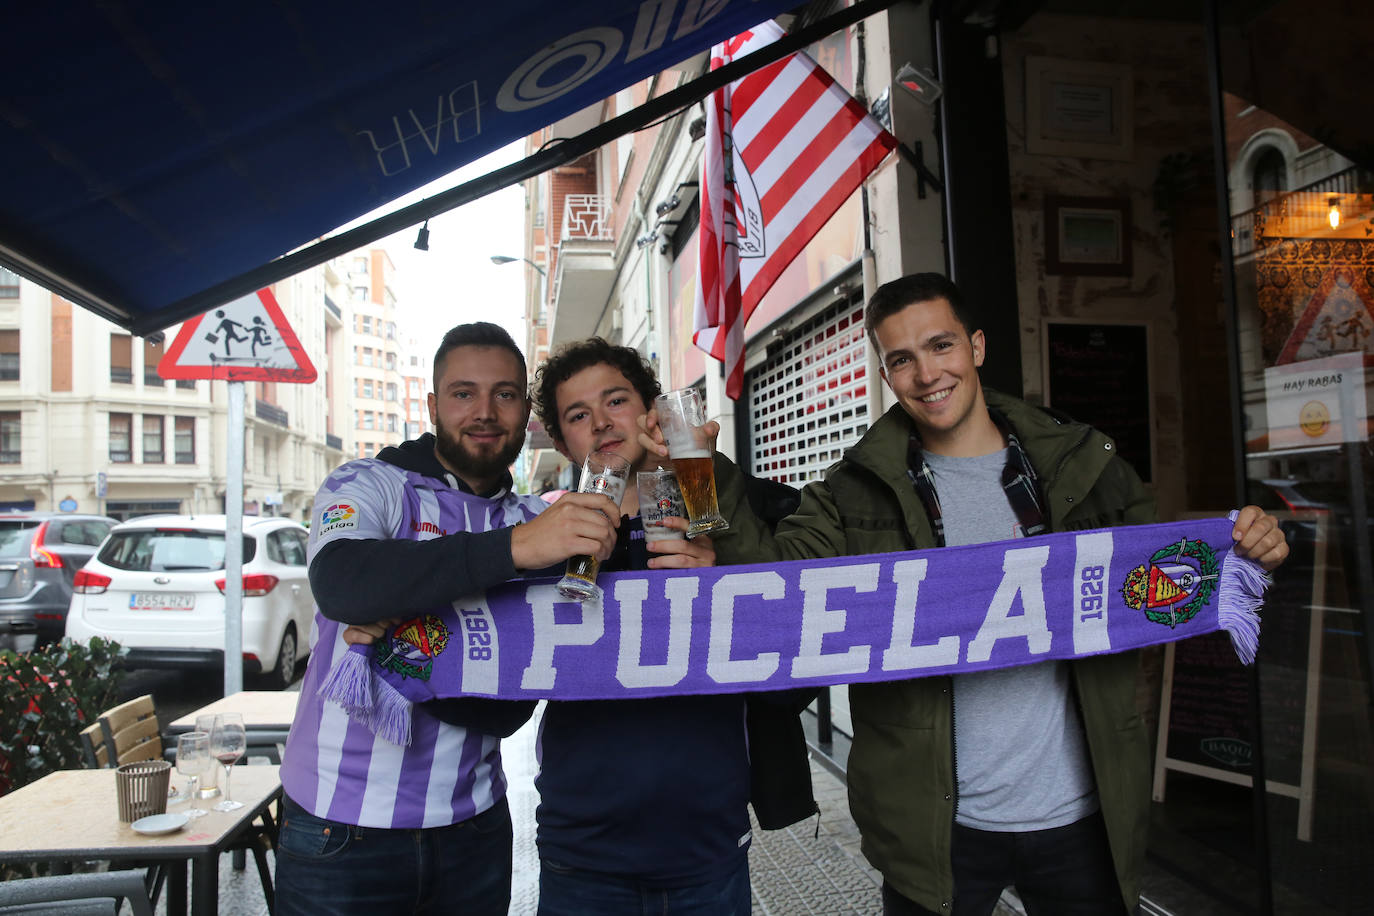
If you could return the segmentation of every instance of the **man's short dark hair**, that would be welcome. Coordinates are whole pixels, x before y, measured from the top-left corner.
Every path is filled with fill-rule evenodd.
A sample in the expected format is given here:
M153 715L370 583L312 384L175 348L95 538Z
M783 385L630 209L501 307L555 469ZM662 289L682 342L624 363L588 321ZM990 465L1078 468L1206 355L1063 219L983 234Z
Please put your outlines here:
M971 334L977 327L965 305L963 296L954 283L941 274L932 272L908 275L881 285L870 298L865 310L865 329L875 350L880 352L875 329L886 319L915 303L944 299L949 302L954 314L966 331Z
M527 374L527 367L524 355L508 332L500 326L489 322L474 322L455 326L446 333L435 353L433 363L434 387L437 392L446 357L450 351L461 346L496 347L507 349L515 356L520 368L521 383L523 384Z
M569 343L560 348L536 371L533 396L535 412L547 432L556 440L562 441L560 417L556 397L557 387L579 372L596 365L607 364L619 371L630 383L648 407L652 407L654 400L663 390L652 368L638 351L629 347L613 345L598 336L583 340Z

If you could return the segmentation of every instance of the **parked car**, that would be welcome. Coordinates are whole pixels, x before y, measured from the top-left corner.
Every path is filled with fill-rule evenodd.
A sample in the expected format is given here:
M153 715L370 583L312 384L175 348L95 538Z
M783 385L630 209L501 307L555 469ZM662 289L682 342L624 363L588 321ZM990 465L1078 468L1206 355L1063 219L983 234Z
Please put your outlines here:
M53 512L0 513L0 647L24 651L62 638L76 573L91 557L117 520L103 516Z
M225 597L225 516L161 515L134 519L115 526L95 557L77 574L65 634L78 642L102 635L128 648L128 667L218 667L224 664ZM283 517L243 518L243 592L242 639L243 663L248 674L262 674L268 685L281 690L293 681L297 663L308 651L308 639L313 616L312 597L307 576L307 531L299 524Z

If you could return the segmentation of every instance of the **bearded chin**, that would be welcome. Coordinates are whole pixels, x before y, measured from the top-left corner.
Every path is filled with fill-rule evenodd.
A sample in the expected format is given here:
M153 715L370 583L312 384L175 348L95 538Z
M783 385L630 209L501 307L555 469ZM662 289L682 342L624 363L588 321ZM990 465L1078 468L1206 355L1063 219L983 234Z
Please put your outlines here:
M517 457L524 445L526 433L523 428L505 449L490 456L476 455L467 449L440 424L436 423L436 435L435 450L444 462L463 478L489 479L499 477Z

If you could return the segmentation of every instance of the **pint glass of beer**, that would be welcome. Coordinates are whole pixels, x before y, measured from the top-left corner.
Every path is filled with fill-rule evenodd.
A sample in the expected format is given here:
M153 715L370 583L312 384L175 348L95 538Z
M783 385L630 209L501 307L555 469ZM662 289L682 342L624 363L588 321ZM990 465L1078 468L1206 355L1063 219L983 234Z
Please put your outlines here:
M702 428L705 422L702 406L696 391L690 388L671 391L656 397L655 404L659 425L667 444L673 467L689 518L688 537L728 528L728 523L719 513L712 461L711 445Z
M653 471L639 471L636 478L641 520L646 542L684 539L684 533L680 530L662 525L662 520L667 517L689 518L673 471L661 467Z
M599 493L608 497L614 505L613 511L618 512L630 471L629 463L612 451L592 452L585 461L578 492L589 493ZM599 568L599 559L590 555L581 555L569 558L566 573L556 586L560 595L572 600L585 601L601 597L601 589L595 584Z

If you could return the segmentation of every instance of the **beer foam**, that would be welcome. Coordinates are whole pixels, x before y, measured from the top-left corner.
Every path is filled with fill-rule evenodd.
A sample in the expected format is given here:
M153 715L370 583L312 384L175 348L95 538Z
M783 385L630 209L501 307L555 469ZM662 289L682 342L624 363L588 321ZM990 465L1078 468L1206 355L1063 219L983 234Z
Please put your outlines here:
M694 448L686 451L680 451L670 448L670 458L675 460L680 459L707 459L711 458L711 452L707 449Z

